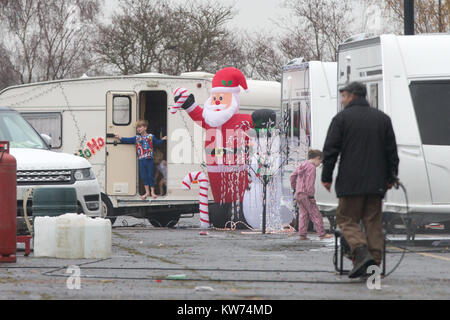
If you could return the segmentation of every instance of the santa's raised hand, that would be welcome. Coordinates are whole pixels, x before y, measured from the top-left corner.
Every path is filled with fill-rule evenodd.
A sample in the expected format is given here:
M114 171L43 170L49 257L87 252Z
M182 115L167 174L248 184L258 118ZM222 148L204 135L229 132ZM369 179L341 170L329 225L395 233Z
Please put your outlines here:
M190 107L195 104L195 99L193 95L189 93L187 89L183 88L179 87L181 88L177 88L174 92L174 100L175 104L171 107L171 111L170 109L171 114L176 114L178 110L182 108L186 111Z

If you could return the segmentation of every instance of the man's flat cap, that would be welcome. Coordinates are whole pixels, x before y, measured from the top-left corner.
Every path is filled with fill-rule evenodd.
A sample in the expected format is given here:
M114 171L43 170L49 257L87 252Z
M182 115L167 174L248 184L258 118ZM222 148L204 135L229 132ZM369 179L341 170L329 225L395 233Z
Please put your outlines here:
M338 91L340 92L344 92L344 91L355 94L357 96L364 97L368 94L367 93L366 85L362 83L358 82L353 82L342 88Z

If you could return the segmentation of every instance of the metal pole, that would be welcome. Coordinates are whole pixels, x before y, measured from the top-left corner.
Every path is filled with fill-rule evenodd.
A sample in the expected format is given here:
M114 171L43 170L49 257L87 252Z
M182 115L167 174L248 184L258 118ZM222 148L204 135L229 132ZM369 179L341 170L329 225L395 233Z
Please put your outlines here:
M262 224L262 234L266 234L266 199L267 201L266 193L267 181L267 177L264 173L263 178L263 205Z
M407 35L413 35L415 34L414 13L414 0L404 0L404 34Z
M438 9L439 25L439 31L440 33L444 32L443 28L442 15L442 9L441 4L442 6L442 1L440 0L438 2Z

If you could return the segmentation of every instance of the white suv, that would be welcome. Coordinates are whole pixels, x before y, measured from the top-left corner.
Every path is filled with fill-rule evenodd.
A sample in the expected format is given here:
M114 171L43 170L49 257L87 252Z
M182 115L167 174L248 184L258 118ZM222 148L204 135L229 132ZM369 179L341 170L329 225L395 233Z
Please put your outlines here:
M100 188L97 180L93 172L91 164L87 160L83 158L68 154L50 151L48 145L50 141L49 137L40 136L26 120L17 112L9 108L0 108L0 140L10 141L10 152L16 158L17 164L17 185L18 219L20 220L23 213L23 201L25 193L32 188L42 187L46 186L66 188L75 188L77 193L78 205L78 213L83 213L89 216L101 216L100 195ZM29 214L31 210L31 200L26 208Z

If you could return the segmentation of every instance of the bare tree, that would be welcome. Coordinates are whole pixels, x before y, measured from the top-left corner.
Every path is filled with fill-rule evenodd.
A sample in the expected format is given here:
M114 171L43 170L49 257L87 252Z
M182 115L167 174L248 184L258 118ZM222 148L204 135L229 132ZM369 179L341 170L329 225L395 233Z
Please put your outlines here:
M156 71L161 72L163 67L161 62L168 45L168 35L172 28L172 20L171 11L166 0L122 0L120 3L120 13L115 13L112 17L112 23L100 25L98 31L99 36L95 50L99 54L100 59L103 63L113 65L122 74L144 73L145 72Z
M191 0L176 7L174 13L177 18L176 33L174 39L174 44L181 68L186 71L195 71L199 69L207 70L215 68L221 61L226 60L229 55L234 51L229 49L234 47L233 42L234 37L230 31L226 28L226 23L233 18L233 10L231 6L224 5L217 2L209 0L205 2Z
M415 8L415 29L416 33L428 33L445 32L450 31L450 0L414 0ZM385 0L385 7L395 18L403 23L404 21L404 2L396 0Z
M316 59L313 53L310 49L310 39L309 35L304 34L301 30L293 30L293 31L279 40L279 46L281 51L288 61L293 60L291 59L303 57L307 61L315 60Z
M305 52L304 56L317 60L336 60L338 45L346 38L350 35L350 28L354 21L351 5L348 1L330 0L306 0L302 1L292 0L285 0L284 4L286 8L290 9L293 14L295 21L294 27L285 27L289 33L282 41L284 49L293 46L287 42L291 39L296 39L300 41L297 45L296 51Z
M90 66L89 53L91 49L91 43L90 39L96 19L100 9L100 3L96 0L47 0L38 2L38 21L41 32L41 37L42 67L44 68L42 76L43 80L49 80L65 78L70 75L82 75Z
M175 5L167 0L121 0L121 11L113 15L112 23L100 25L96 51L104 64L113 66L121 74L141 73L154 71L162 73L175 74L188 71L207 70L213 71L221 63L231 61L237 53L237 49L231 33L227 28L225 23L233 17L232 7L221 5L212 1L202 2L192 0L181 4Z
M250 78L258 80L268 80L279 81L281 77L281 67L288 62L278 47L278 41L275 37L259 33L255 33L251 35L246 34L239 42L240 49L242 50L240 66L246 75Z
M38 14L35 0L19 0L15 1L9 0L1 0L0 5L0 18L4 27L5 35L10 34L13 38L9 40L15 50L9 50L15 54L11 57L11 61L14 66L14 71L20 78L21 83L28 83L32 81L34 71L38 63L39 55L39 46L41 38L40 30L36 27Z
M69 76L79 76L92 65L92 60L89 56L89 46L92 27L100 11L101 0L0 0L0 16L4 29L3 45L13 53L10 58L14 70L21 83L29 83L35 81L59 79Z
M1 44L0 46L0 90L9 86L16 84L20 81L12 63L10 60L10 55L11 55Z

